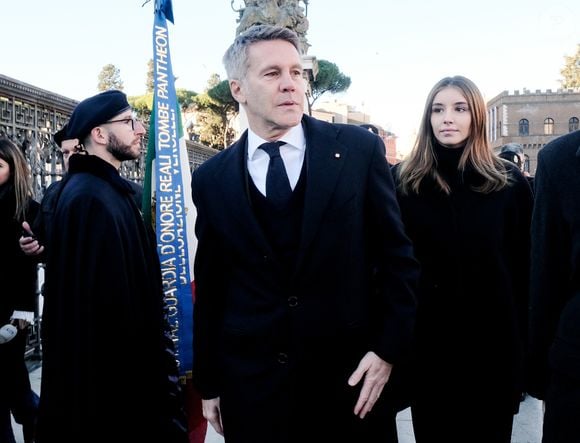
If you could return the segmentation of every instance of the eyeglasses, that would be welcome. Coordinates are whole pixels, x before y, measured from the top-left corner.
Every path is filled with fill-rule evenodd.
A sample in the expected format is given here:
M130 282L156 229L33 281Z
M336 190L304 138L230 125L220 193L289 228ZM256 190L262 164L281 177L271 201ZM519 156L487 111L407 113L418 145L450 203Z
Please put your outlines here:
M136 127L137 123L141 123L140 120L137 119L133 117L129 117L125 118L116 120L111 120L107 121L104 123L103 124L113 123L122 122L126 123L131 122L131 127L134 132L135 130L135 125Z

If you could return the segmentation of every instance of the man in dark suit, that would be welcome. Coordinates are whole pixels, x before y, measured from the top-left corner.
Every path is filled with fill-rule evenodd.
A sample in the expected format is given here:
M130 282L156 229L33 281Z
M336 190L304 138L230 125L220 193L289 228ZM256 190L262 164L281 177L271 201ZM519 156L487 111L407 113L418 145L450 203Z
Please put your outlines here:
M192 188L197 211L196 232L199 241L195 263L196 295L194 345L194 379L203 397L204 415L228 443L387 442L396 440L394 414L387 418L387 409L391 401L388 382L392 369L409 347L415 316L414 288L418 272L410 241L405 236L382 141L376 135L356 126L328 124L303 115L305 90L298 40L293 31L261 24L239 35L223 57L233 96L244 109L250 126L237 142L202 165L193 173Z
M528 390L530 394L545 401L545 412L543 434L543 443L563 443L580 441L580 213L580 131L575 131L551 142L540 151L538 157L538 166L535 177L535 204L532 222L532 255L530 309L530 383Z

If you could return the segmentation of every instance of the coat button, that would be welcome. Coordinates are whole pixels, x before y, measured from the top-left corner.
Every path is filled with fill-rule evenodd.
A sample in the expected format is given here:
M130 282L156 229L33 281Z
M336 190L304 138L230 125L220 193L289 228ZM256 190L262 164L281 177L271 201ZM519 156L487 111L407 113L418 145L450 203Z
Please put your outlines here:
M298 297L294 296L290 296L289 298L288 296L288 303L289 307L294 307L298 306Z
M282 364L286 364L288 361L288 356L286 353L282 353L282 352L278 354L277 359L278 363Z

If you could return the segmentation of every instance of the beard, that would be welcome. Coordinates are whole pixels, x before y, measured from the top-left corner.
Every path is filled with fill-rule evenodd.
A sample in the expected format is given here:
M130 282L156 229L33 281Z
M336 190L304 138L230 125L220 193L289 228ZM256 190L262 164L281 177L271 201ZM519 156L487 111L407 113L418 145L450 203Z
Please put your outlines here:
M115 135L111 133L109 137L109 143L107 147L107 151L113 155L116 159L122 162L124 161L138 159L140 152L135 153L131 144L123 144Z

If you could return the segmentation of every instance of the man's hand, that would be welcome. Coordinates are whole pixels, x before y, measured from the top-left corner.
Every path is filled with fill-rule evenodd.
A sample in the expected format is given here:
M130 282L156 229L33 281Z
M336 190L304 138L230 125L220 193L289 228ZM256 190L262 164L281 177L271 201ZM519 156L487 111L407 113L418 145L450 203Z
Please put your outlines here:
M218 434L224 436L221 418L220 405L220 401L219 397L202 401L202 409L203 415L212 426Z
M44 250L44 246L40 245L40 244L32 232L30 226L25 220L22 224L23 232L27 234L20 237L19 242L20 247L24 254L28 256L36 256L41 254Z
M364 378L363 386L362 386L359 397L354 409L354 414L363 419L372 408L380 396L382 391L390 376L392 369L392 365L386 362L373 352L368 352L361 360L357 368L349 378L348 383L351 386L355 386Z

